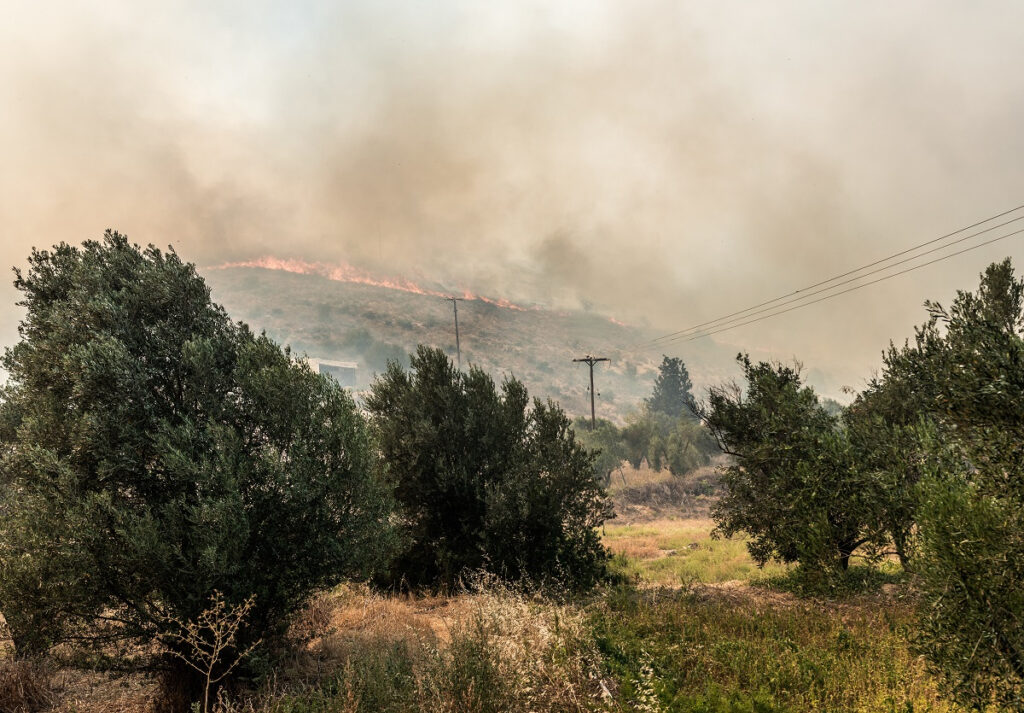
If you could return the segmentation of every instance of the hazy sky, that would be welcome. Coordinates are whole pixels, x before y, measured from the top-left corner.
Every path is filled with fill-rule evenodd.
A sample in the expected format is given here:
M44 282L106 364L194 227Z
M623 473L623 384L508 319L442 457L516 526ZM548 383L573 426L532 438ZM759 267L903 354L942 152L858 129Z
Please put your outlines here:
M351 264L393 275L425 278L518 300L593 307L624 320L645 320L668 331L703 321L835 274L1024 202L1024 5L1018 2L646 2L390 2L4 2L0 46L0 264L21 264L31 247L100 236L104 227L117 227L139 243L173 244L184 257L205 266L266 256ZM947 299L956 287L973 287L986 263L1011 254L1024 266L1024 235L871 288L720 336L732 345L800 359L854 385L868 374L889 337L903 338L921 318L924 298ZM6 278L0 292L0 344L16 339L16 295Z

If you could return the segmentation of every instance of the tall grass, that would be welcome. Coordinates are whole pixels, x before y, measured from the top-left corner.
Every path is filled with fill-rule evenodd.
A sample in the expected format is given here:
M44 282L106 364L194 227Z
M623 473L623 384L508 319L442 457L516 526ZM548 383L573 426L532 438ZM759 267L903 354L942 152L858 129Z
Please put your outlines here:
M623 713L627 711L729 713L953 713L959 710L937 693L936 682L907 645L915 604L899 572L854 568L843 588L822 590L798 571L776 566L757 570L740 540L710 540L711 521L695 519L608 526L605 541L618 552L616 566L639 577L640 585L616 586L567 603L541 599L486 580L453 597L386 595L362 586L346 586L314 598L293 624L291 652L262 687L220 704L220 713L466 713L596 711ZM89 703L60 706L61 713L102 713L157 709L107 706L91 695ZM148 700L140 690L134 700Z
M581 609L536 600L490 582L486 588L471 592L438 607L455 609L439 630L427 616L417 622L415 611L423 605L408 599L397 604L383 604L397 615L392 618L364 617L361 627L331 634L311 647L310 654L329 662L314 679L278 682L252 698L221 708L226 713L332 713L409 712L492 713L523 711L591 711L602 690L600 658ZM352 613L342 599L338 617L352 619ZM368 609L381 604L371 601Z
M935 682L908 647L905 633L914 616L909 602L872 597L830 606L744 589L697 588L690 590L617 590L591 609L591 621L607 668L621 684L619 710L628 710L639 702L663 711L786 711L903 713L950 712L958 710L938 695ZM653 690L657 705L650 702Z
M18 660L8 658L0 660L0 713L34 713L48 708L55 699L55 691L52 682L53 668L49 663L39 660Z

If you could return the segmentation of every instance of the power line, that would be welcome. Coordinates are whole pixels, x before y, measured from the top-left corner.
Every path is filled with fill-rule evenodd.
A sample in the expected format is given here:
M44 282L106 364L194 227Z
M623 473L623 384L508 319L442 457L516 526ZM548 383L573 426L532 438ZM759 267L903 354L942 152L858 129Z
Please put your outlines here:
M955 252L868 282L854 286L836 293L826 295L806 303L797 305L750 320L690 336L684 335L668 341L672 342L681 340L691 341L758 322L830 299L916 270L986 246L1007 238L1024 233L1024 229L1020 229L993 239L960 250Z
M702 323L643 342L631 345L631 347L647 347L663 341L675 341L674 337L679 337L704 327L715 325L735 317L742 318L750 316L753 311L782 301L800 294L796 301L811 296L803 293L855 274L941 241L1015 212L1024 208L1023 204L941 236L916 245L870 263L752 306ZM1024 218L1020 216L997 226L993 226L970 236L965 237L872 272L847 281L841 284L846 284L859 279L942 249ZM841 285L832 285L832 287L819 290L813 294L819 294Z
M1024 215L975 233L959 239L903 259L865 273L810 292L800 289L800 296L779 302L773 306L765 307L755 311L745 310L745 314L730 319L722 318L676 333L678 337L691 336L695 333L701 331L700 326L712 325L714 329L788 305L797 303L809 298L858 281L870 276L881 273L933 253L937 252L1018 221L1024 220ZM667 341L675 341L674 338Z

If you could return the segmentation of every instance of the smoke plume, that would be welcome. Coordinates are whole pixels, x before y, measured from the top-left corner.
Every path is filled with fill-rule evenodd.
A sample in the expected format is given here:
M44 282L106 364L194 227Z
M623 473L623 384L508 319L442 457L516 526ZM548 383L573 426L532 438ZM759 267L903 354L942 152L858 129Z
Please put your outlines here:
M520 303L591 309L671 331L739 309L998 212L1021 201L1023 11L1016 3L775 3L585 2L555 3L395 2L32 4L15 2L0 30L0 227L3 264L21 265L30 247L94 237L113 226L141 243L171 244L202 267L269 259L336 266L463 288ZM1024 256L1018 243L1009 242L895 281L719 337L741 348L760 348L853 378L865 375L889 337L901 338L921 316L920 303L972 285L987 261L1009 254ZM0 310L0 339L10 344L19 314L7 287Z

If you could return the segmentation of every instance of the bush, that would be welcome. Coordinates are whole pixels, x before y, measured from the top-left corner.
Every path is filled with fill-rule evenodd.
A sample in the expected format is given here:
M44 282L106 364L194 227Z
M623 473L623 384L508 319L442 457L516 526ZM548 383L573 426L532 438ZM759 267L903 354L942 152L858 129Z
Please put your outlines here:
M594 465L595 472L604 488L610 487L612 474L619 469L626 458L626 452L619 430L614 423L604 419L598 419L594 428L588 418L578 417L573 424L576 431L578 440L585 446L596 454Z
M884 356L884 371L852 405L846 420L862 469L875 478L880 513L902 559L908 559L925 599L917 642L960 701L980 709L995 703L1018 709L1024 702L1024 537L1024 369L1024 281L1016 279L1009 260L989 266L976 293L959 291L949 310L936 303L925 303L931 318L901 347L891 346Z
M590 586L603 576L607 555L595 530L610 516L610 507L594 471L594 456L577 441L566 416L555 403L535 400L531 408L525 387L513 377L505 380L500 390L483 370L458 371L442 351L421 346L412 358L409 373L394 363L374 384L366 400L379 447L400 504L407 545L388 580L393 584L452 586L470 571L486 570L509 580L550 581L574 588Z
M27 313L20 327L22 341L6 352L2 364L11 374L0 404L0 509L0 603L21 653L37 651L64 640L159 641L174 649L178 622L195 621L215 589L233 606L254 598L239 649L261 637L273 639L313 590L369 573L387 554L390 499L374 474L367 429L351 398L329 379L312 373L270 340L230 321L223 309L210 302L209 289L190 264L150 246L144 251L110 230L102 240L31 253L29 273L16 275Z

